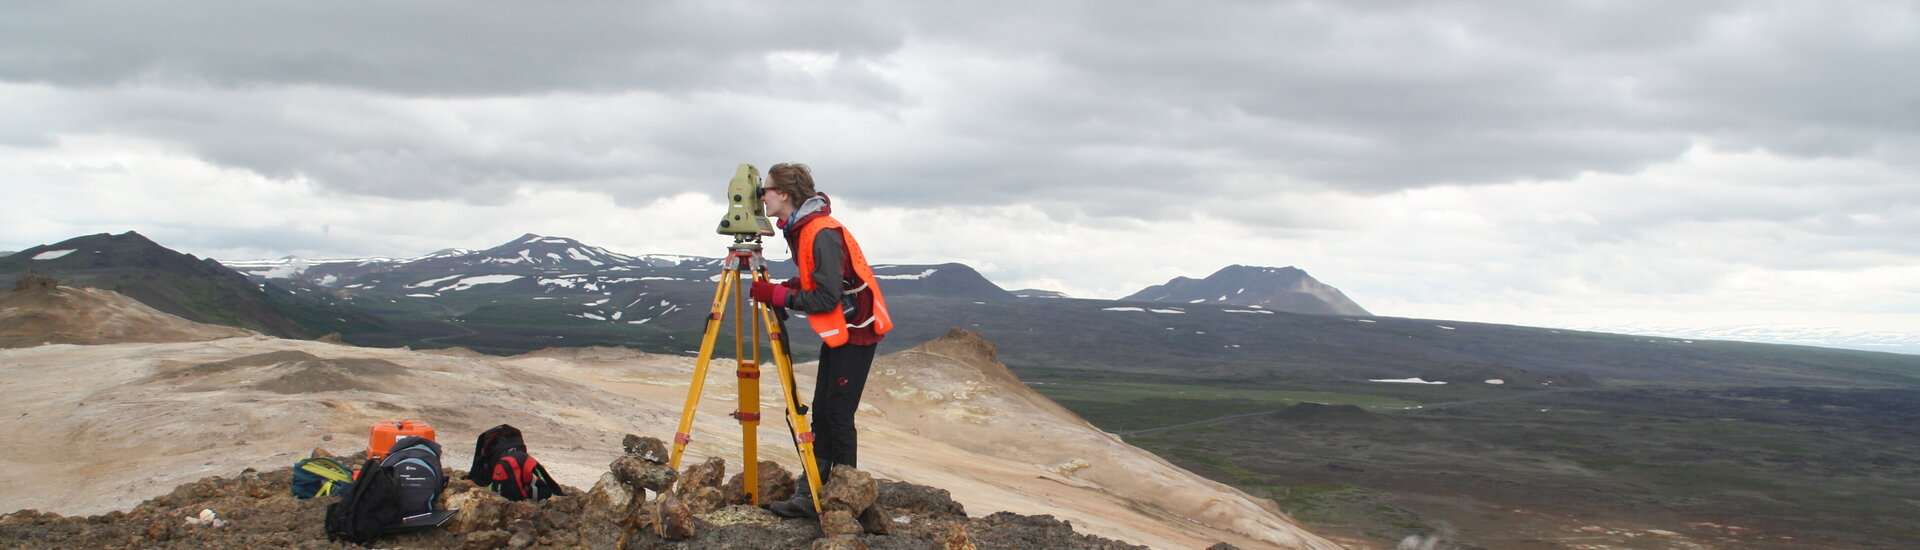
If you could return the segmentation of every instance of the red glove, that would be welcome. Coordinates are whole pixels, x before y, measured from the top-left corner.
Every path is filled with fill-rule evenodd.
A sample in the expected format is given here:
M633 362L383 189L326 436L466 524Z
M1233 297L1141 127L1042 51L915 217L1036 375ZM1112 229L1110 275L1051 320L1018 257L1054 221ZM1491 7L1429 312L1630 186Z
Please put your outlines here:
M754 301L767 304L776 307L786 307L787 297L790 291L788 287L763 281L753 281L750 291L750 296Z

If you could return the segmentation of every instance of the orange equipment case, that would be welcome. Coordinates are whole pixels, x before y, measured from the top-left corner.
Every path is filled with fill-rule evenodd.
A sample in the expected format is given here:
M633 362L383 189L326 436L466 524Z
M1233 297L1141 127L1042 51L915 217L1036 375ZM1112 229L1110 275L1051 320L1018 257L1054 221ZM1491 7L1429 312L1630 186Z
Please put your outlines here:
M372 423L368 446L368 458L372 460L382 460L395 442L409 436L419 436L437 441L434 429L425 421L386 421Z

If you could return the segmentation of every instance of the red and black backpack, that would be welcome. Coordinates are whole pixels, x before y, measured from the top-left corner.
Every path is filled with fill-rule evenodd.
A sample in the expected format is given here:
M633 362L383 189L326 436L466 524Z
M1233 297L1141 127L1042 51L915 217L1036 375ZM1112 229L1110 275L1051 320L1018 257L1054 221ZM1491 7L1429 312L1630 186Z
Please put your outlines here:
M477 440L474 462L466 477L477 485L487 487L511 501L530 500L537 501L564 493L559 484L555 482L542 465L527 453L521 432L510 425L503 424L480 434Z

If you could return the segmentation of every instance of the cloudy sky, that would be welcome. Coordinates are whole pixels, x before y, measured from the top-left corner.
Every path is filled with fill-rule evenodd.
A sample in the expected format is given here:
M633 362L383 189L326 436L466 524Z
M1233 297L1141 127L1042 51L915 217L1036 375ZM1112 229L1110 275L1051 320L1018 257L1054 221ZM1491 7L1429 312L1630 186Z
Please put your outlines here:
M0 250L17 250L88 233L138 231L174 249L213 258L414 256L449 247L487 248L528 232L568 236L620 252L720 255L728 240L711 232L722 211L719 196L736 163L806 162L876 262L967 262L1001 285L1112 299L1176 276L1203 277L1228 264L1300 267L1381 315L1825 344L1920 353L1920 4L1911 1L1729 2L871 2L36 2L4 0L0 38Z

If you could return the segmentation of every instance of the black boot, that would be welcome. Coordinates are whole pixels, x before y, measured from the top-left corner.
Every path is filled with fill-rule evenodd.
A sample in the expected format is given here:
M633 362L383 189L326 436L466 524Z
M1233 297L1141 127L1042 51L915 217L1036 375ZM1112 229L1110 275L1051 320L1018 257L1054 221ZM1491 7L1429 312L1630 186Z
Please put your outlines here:
M767 508L777 516L784 518L805 518L817 516L810 488L803 478L794 495L788 500L771 503Z

